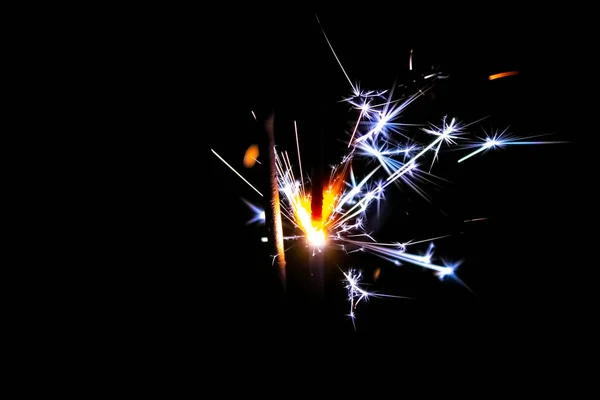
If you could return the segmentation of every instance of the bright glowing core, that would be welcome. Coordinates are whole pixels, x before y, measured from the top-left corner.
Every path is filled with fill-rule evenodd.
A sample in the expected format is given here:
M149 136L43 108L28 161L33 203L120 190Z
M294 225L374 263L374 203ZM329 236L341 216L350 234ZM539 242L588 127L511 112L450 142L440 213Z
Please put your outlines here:
M312 230L308 233L307 237L310 244L314 246L323 246L325 243L326 239L325 232L322 230Z

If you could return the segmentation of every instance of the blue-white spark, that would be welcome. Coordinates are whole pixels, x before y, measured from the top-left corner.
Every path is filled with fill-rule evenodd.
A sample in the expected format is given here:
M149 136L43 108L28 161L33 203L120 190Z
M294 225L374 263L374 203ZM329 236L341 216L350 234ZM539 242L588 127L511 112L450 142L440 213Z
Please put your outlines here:
M356 314L355 310L361 301L367 302L371 298L385 297L392 298L396 298L411 299L407 297L380 294L373 292L369 292L362 287L361 288L362 278L362 271L350 269L346 272L342 271L345 278L344 281L345 288L347 289L349 305L350 305L348 317L351 319L353 324L355 324Z
M262 208L256 206L246 200L242 198L242 200L253 212L254 213L252 218L245 223L247 224L251 224L255 223L264 224L265 222L266 217L265 212Z
M475 143L471 143L462 147L467 148L476 148L476 150L458 160L458 163L462 162L480 153L483 153L491 149L502 148L505 146L518 145L531 145L554 144L558 144L569 143L564 141L537 141L527 140L545 135L540 135L525 137L519 137L513 136L507 133L508 128L501 132L496 132L491 135L486 135L485 137L481 138Z

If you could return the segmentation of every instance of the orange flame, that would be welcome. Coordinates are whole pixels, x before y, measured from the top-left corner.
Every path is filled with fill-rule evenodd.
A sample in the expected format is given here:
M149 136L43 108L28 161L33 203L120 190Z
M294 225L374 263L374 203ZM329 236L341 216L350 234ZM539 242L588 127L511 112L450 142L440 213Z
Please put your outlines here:
M322 217L320 221L315 221L312 219L311 204L311 196L307 195L303 197L299 196L294 200L293 208L295 219L301 229L307 236L308 240L314 244L322 244L326 237L326 233L323 227L327 223L338 203L343 187L346 168L344 170L331 179L323 188Z
M344 182L343 174L339 174L332 179L329 184L324 187L323 194L322 217L322 224L326 223L337 205L338 201L340 197Z

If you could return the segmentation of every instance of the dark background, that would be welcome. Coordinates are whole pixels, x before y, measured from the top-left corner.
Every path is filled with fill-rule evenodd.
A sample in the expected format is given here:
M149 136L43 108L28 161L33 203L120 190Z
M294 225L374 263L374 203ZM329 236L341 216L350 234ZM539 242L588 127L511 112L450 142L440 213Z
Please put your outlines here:
M209 143L198 164L197 197L200 226L191 229L200 262L187 267L201 269L202 282L188 300L198 304L202 321L218 332L246 336L292 332L318 333L333 339L342 333L354 334L338 267L363 269L371 289L385 294L414 297L415 300L375 299L357 308L356 333L384 333L441 337L476 337L481 341L493 334L524 335L564 326L579 319L584 295L581 265L576 259L586 223L579 201L581 190L576 177L583 165L577 153L582 132L570 126L571 117L563 104L574 76L567 69L563 32L558 14L529 18L514 10L501 14L466 15L406 9L401 14L358 10L319 12L320 21L350 78L366 89L389 89L396 83L408 83L433 67L450 74L403 114L405 122L438 123L445 114L467 122L490 116L471 130L474 134L507 127L517 136L554 133L545 140L565 140L570 144L507 147L456 164L466 152L443 151L432 172L450 182L440 181L441 188L427 187L433 201L429 204L409 190L387 189L386 220L374 236L383 241L407 241L454 233L454 238L437 241L436 255L465 260L456 273L475 293L451 281L440 282L431 272L409 264L400 268L368 254L352 257L328 249L325 254L326 281L324 302L314 302L314 285L307 279L308 253L301 242L287 253L288 291L283 294L271 263L271 248L259 239L268 235L266 227L245 224L253 215L240 198L264 207L268 204L209 152L212 147L260 190L268 194L264 131L260 123L273 110L276 116L275 136L280 149L296 154L292 120L297 120L305 174L338 161L343 151L347 119L356 118L337 102L350 93L349 85L330 50L312 12L246 13L239 17L224 16L203 33L197 82L197 96L210 105L198 114L198 135ZM244 152L253 143L261 144L261 164L247 170L242 163ZM517 70L518 75L489 82L489 74ZM414 49L412 75L408 70L409 49ZM467 223L461 221L487 216L487 221ZM380 266L381 276L374 284L372 274ZM260 121L254 122L251 109Z

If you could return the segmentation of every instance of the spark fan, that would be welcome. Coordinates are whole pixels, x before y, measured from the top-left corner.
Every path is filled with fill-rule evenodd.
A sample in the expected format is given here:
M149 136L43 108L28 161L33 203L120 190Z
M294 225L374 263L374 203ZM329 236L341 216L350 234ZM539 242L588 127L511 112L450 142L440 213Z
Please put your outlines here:
M350 95L341 96L355 120L346 140L346 153L339 162L333 165L328 177L322 182L311 183L303 171L300 149L301 127L293 121L296 147L291 154L286 150L279 151L272 140L268 149L273 192L269 197L274 208L278 254L273 257L285 272L285 247L289 247L291 242L303 242L311 257L321 251L340 251L350 257L357 252L364 252L389 262L390 266L409 265L429 270L442 280L451 279L468 288L456 274L463 260L449 261L436 256L434 241L450 236L387 243L377 241L376 233L365 230L366 218L378 218L379 205L386 200L385 194L398 186L409 188L421 197L428 198L424 185L437 177L432 173L441 154L447 147L466 152L456 162L461 163L494 149L517 145L534 145L564 142L546 142L512 135L507 129L478 136L472 134L473 127L482 120L462 122L455 116L446 116L426 126L403 123L400 117L409 110L411 105L433 87L438 79L445 79L449 76L440 72L421 74L422 88L414 93L401 93L397 85L387 89L368 90L353 82L343 67L322 27L321 29L325 40L349 84ZM354 324L356 307L371 297L400 297L369 292L361 285L362 273L353 268L343 272L350 308L348 315ZM261 196L260 192L216 152L211 151ZM257 215L251 221L264 221L264 212L253 204L247 203ZM413 251L415 245L428 243L426 252ZM409 56L408 69L413 70L412 49ZM289 229L285 233L281 227L282 220ZM272 123L268 129L271 140L273 136ZM322 187L322 191L314 190L315 185Z

